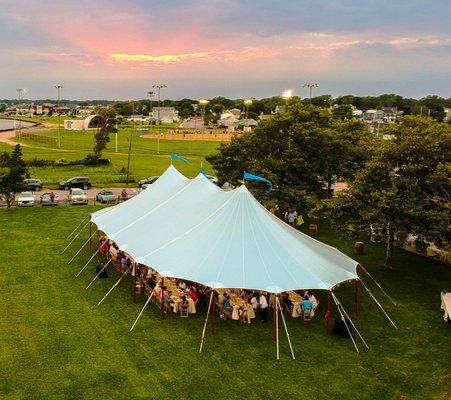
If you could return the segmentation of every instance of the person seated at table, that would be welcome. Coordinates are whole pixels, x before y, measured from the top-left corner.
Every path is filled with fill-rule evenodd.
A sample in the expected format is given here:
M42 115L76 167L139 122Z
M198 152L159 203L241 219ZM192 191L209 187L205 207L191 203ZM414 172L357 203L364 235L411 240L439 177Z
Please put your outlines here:
M309 314L311 311L313 307L313 304L309 299L308 295L306 295L303 300L299 302L302 311L303 311L304 314Z
M287 306L289 310L291 310L293 306L293 304L290 298L289 297L288 293L283 293L281 299L281 301L282 305L286 305Z
M185 282L181 280L180 281L178 285L179 288L183 290L186 290L187 286Z
M180 308L185 308L187 309L189 305L186 296L182 295L184 296L181 296L180 301Z
M309 299L312 303L312 306L313 310L317 310L316 309L318 305L318 302L316 298L313 294L314 293L309 293Z
M199 299L198 295L195 288L193 287L191 287L190 294L189 292L190 297L193 301L196 305Z
M171 307L172 309L173 303L172 296L172 292L170 291L166 291L165 289L164 293L164 297L163 300L166 307L164 308Z
M226 293L218 293L218 305L222 306L226 296Z
M162 285L162 283L160 283L156 288L155 286L154 292L155 290L155 294L157 298L161 298L161 294L163 290Z
M156 278L155 274L152 274L147 280L147 285L152 289L154 289L156 285Z
M225 310L227 314L231 314L233 310L233 307L231 303L230 296L227 295L225 300L223 304Z

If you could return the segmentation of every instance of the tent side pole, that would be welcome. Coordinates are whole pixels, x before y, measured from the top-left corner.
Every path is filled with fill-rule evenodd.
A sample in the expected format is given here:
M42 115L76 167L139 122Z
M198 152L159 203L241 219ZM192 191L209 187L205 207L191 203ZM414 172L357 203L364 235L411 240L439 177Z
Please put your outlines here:
M78 277L82 272L88 265L96 255L99 251L99 248L91 257L83 267L75 276L76 277Z
M119 278L117 281L105 295L99 302L96 306L97 307L101 304L112 291L120 282L126 274L127 272L126 270Z
M100 275L106 268L112 260L112 257L95 276L89 284L85 289L88 289L92 284Z
M66 251L75 240L80 234L88 223L90 223L90 221L88 221L69 242L61 253L62 254Z
M287 327L285 319L282 308L280 306L279 300L277 299L278 304L279 302L279 307L281 314L282 319L284 326L286 332L287 338L292 356L293 360L295 360L295 355L293 350L289 333Z
M369 347L368 345L361 334L360 333L344 308L342 304L335 295L334 295L337 300L339 305L341 308L341 309L350 322L353 327L362 341L366 348L369 349Z
M359 264L360 267L369 277L376 285L387 298L395 305L397 305L397 304L386 292L376 280L370 274L363 266ZM360 281L362 280L360 279L359 279Z
M90 228L89 231L89 236L92 237L91 235L92 231L92 224L90 221L89 228ZM91 240L89 243L89 248L91 252L91 246L92 248Z
M326 313L324 318L326 333L330 333L330 329L331 313L331 307L332 297L331 292L332 291L328 290L327 299L327 308Z
M152 291L152 292L148 297L143 307L138 315L129 331L131 332L133 330L139 319L143 313L145 309L151 300L155 293L155 287Z
M281 359L280 358L279 351L279 336L278 317L278 297L276 294L276 300L274 306L275 321L276 329L276 352L277 360Z
M164 277L162 277L161 280L161 314L161 319L165 319L164 304Z
M332 292L332 296L339 312L344 323L346 328L349 335L358 354L360 353L353 336L348 326L346 319L343 314L339 306L339 304L334 294Z
M90 237L81 247L73 257L69 260L68 264L70 264L75 258L82 250L91 239L92 237L95 233L94 234L90 236Z
M361 279L360 281L363 286L374 301L382 311L386 317L394 327L397 331L398 329L398 328L394 323L390 317L388 315L382 306L374 296L369 289Z
M210 312L213 296L213 289L211 289L211 291L209 303L205 320L203 328L201 342L199 350L199 353L201 353L203 346L203 345L208 319Z
M214 302L212 302L211 321L211 331L212 335L214 335L216 331L216 317L217 303L216 298Z

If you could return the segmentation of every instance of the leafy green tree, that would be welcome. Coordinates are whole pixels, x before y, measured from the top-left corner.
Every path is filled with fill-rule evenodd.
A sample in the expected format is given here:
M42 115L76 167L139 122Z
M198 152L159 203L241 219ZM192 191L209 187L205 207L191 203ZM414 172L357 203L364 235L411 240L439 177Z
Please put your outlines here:
M315 107L310 104L303 104L298 101L293 101L289 104L288 111L261 122L253 131L232 138L231 142L221 144L219 152L207 158L214 168L220 181L236 184L240 181L244 170L263 176L273 182L274 190L268 193L262 184L252 184L258 197L277 202L282 207L308 207L308 198L314 195L320 195L324 184L330 186L337 177L351 175L364 161L365 155L363 143L370 135L365 125L358 121L340 121L334 118L328 110Z
M9 210L15 198L16 194L20 193L23 189L24 179L29 176L28 171L22 156L22 151L20 145L17 144L11 154L3 153L1 158L0 175L0 196L6 203Z
M114 133L118 130L116 128L117 120L117 116L115 108L111 107L98 107L95 111L100 117L99 129L95 132L94 136L95 142L93 152L94 157L98 159L101 158L102 151L105 149L110 140L110 133Z
M421 251L430 241L438 245L449 240L450 209L449 186L450 173L446 166L449 161L451 129L449 125L425 118L405 117L401 123L388 126L385 133L391 135L392 139L372 142L373 150L371 159L362 170L358 171L353 180L349 182L349 187L332 199L324 202L315 209L311 214L327 216L333 227L360 237L367 236L386 240L387 245L385 262L387 266L392 266L394 245L398 243L402 246L409 237Z

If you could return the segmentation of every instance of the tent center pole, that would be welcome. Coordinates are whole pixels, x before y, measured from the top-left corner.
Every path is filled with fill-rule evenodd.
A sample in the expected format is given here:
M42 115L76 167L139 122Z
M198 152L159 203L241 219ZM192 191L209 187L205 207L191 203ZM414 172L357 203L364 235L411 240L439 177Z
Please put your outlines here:
M280 310L283 323L287 337L287 338L292 356L293 360L295 360L295 356L291 342L290 336L288 331L285 319L282 308L280 307L280 303L278 298L275 300L277 301L279 306L279 310Z
M201 353L203 346L204 339L209 315L213 298L213 294L214 290L212 288L211 291L209 303L205 320L203 328L201 342L199 350L199 353Z

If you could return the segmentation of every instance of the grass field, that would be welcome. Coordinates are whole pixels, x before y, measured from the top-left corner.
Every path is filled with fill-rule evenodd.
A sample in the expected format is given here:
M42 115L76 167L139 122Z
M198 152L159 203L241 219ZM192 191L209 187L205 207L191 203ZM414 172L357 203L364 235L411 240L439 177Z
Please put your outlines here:
M132 151L130 168L132 180L137 181L146 177L161 174L170 163L169 154L174 152L187 157L191 164L176 163L181 172L191 177L198 174L202 163L208 174L213 172L210 166L205 160L205 156L217 150L218 142L207 141L160 140L160 154L157 154L157 140L140 138L135 132L132 138ZM31 176L42 180L47 187L54 187L61 181L74 176L89 176L96 187L125 187L125 174L121 171L127 167L129 143L131 130L127 128L121 128L118 134L118 153L115 152L115 136L111 135L111 141L102 156L111 160L111 166L87 167L83 166L45 167L29 167ZM36 132L39 136L39 142L24 138L19 141L24 144L23 151L25 159L31 159L35 158L54 160L66 160L70 161L82 159L92 150L94 141L92 132L62 131L61 148L56 148L55 140L58 132L55 128ZM0 151L11 151L12 147L0 142ZM136 186L136 183L132 182L129 186ZM44 141L47 136L49 141Z
M449 399L451 330L442 320L439 297L440 291L451 282L451 268L419 256L397 249L393 271L383 267L383 246L366 244L366 254L353 257L365 266L398 302L396 308L387 301L382 302L400 329L396 332L366 295L362 292L362 311L358 326L370 345L370 350L357 355L350 341L325 333L323 322L326 300L324 293L317 293L321 303L319 312L311 323L289 318L288 324L297 359L292 361L286 339L281 331L281 361L275 360L275 344L271 338L271 324L254 323L245 327L236 322L219 320L217 335L207 334L203 354L198 353L202 325L205 314L205 304L201 305L197 316L184 319L170 315L163 321L153 304L148 308L133 333L128 332L145 299L141 296L137 304L132 302L130 280L123 282L99 308L94 307L114 282L116 275L85 289L94 274L94 263L78 278L73 277L89 258L88 250L73 264L67 265L68 260L87 237L86 231L67 254L59 255L68 234L95 207L65 207L58 209L26 209L0 210L0 240L3 259L0 277L0 310L0 399L19 399L346 399ZM352 242L338 237L320 225L320 239L352 255ZM335 293L350 313L353 309L353 287L344 283Z

